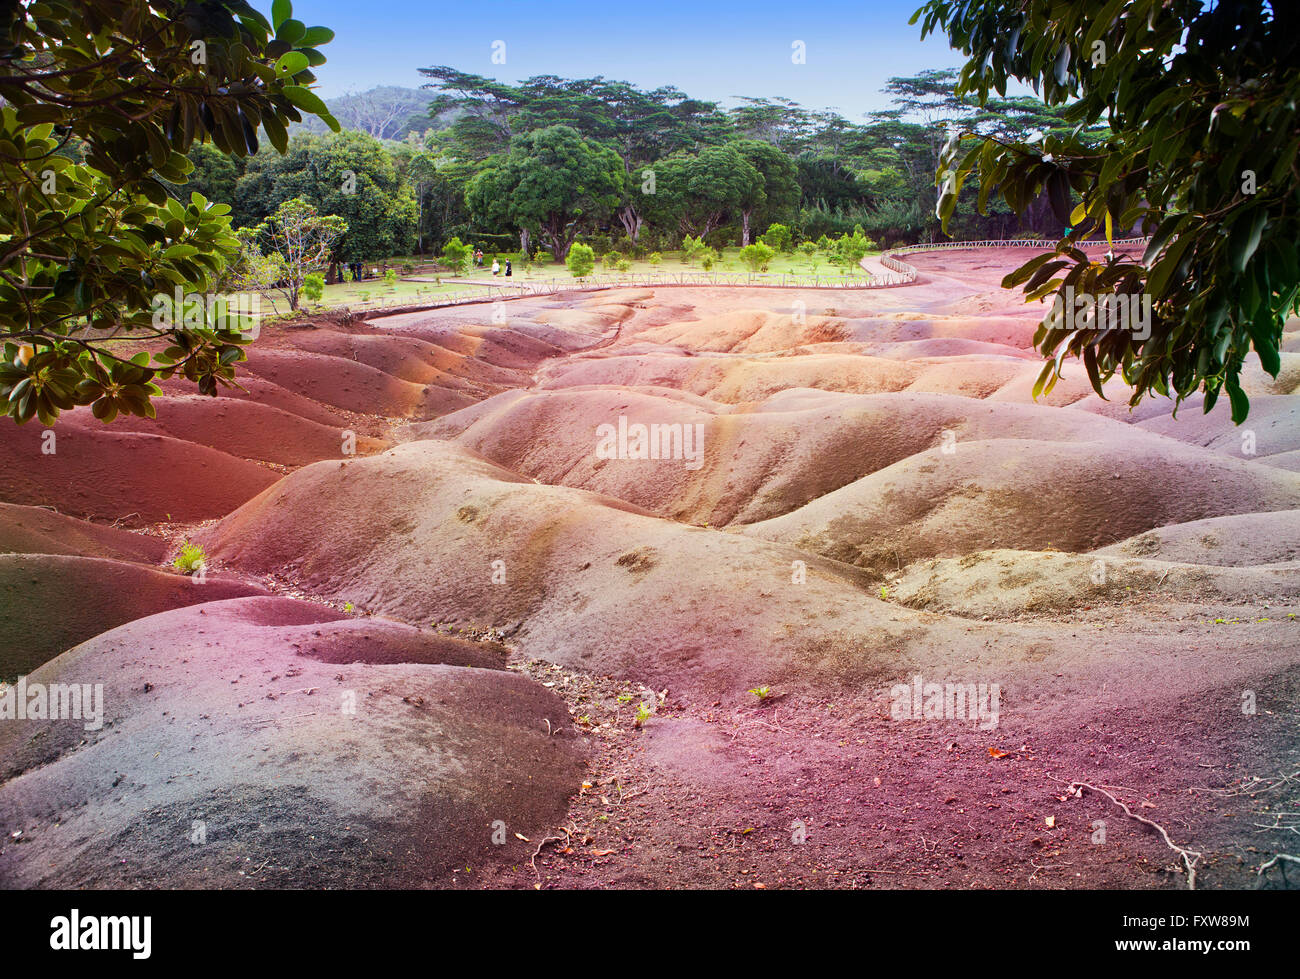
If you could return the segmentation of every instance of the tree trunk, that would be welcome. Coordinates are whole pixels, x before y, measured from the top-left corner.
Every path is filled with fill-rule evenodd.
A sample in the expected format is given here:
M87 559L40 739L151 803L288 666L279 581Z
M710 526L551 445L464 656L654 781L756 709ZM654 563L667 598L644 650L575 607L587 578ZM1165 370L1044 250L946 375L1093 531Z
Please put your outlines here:
M521 228L520 235L521 250L525 256L530 255L530 234L528 228Z
M749 210L742 212L742 228L741 247L747 247L750 243L750 220L751 216Z
M643 219L632 205L624 205L618 212L618 217L632 243L637 244L639 237L639 233L644 223Z

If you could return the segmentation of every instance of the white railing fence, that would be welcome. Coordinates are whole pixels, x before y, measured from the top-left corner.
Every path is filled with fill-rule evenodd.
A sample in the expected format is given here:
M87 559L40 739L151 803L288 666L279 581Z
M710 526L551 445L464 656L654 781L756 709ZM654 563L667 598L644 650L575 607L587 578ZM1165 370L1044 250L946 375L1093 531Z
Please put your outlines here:
M1031 247L1046 249L1051 243L1043 239L993 239L973 241L954 241L916 244L889 250L881 255L880 263L899 273L899 278L908 282L915 281L919 270L894 256L928 251L974 249L984 247ZM1145 245L1151 240L1148 236L1139 238L1117 239L1111 242L1081 242L1076 245L1084 249L1104 247L1111 249L1119 247L1133 247Z

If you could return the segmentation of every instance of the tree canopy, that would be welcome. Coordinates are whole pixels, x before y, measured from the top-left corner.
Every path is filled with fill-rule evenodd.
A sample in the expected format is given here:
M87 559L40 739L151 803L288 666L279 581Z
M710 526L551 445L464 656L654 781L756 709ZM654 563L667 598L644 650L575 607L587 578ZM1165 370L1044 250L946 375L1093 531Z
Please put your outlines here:
M977 175L981 210L996 193L1019 213L1045 193L1064 233L1053 251L1036 257L1006 279L1007 285L1023 285L1029 299L1046 299L1069 287L1077 293L1151 302L1150 335L1107 327L1094 317L1080 323L1045 319L1034 340L1048 361L1038 389L1050 389L1066 356L1081 357L1095 390L1116 373L1134 388L1132 404L1155 392L1181 401L1201 389L1207 413L1226 389L1234 421L1241 423L1250 407L1238 377L1252 348L1269 374L1278 375L1282 326L1300 298L1297 106L1300 94L1300 12L1294 5L1255 0L1210 5L1194 0L1108 0L1101 8L1036 0L931 0L915 13L924 34L941 30L969 59L959 78L957 93L972 93L988 106L1013 78L1031 83L1049 106L1061 106L1069 129L1018 140L960 131L947 144L940 164L941 212L946 221L965 180ZM1096 261L1077 244L1131 228L1149 229L1152 241L1139 259L1120 254ZM1087 137L1100 122L1107 128L1101 139Z
M270 20L241 0L189 3L178 0L47 0L40 4L5 5L5 49L0 59L0 183L0 328L5 340L0 366L0 402L15 421L52 423L60 411L87 404L105 421L122 412L152 416L153 379L180 374L210 392L242 357L240 324L224 317L194 316L190 295L209 291L241 248L230 227L230 207L194 193L184 202L169 196L163 182L182 185L193 166L186 155L196 143L209 142L226 155L243 156L258 151L260 130L278 150L288 146L287 126L311 113L338 127L310 86L332 32L294 20L289 0L275 0ZM151 337L171 340L165 352L120 357L113 348Z
M555 125L516 137L509 151L472 179L466 192L471 209L488 217L505 217L519 226L536 229L558 260L563 260L580 230L594 221L608 216L621 200L625 182L625 169L616 152L584 138L571 126Z

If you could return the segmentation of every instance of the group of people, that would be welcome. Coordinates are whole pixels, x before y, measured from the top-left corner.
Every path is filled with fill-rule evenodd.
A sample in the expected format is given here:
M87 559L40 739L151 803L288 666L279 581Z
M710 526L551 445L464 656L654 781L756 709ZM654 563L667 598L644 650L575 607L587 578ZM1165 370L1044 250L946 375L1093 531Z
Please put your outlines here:
M483 267L484 263L484 253L481 249L475 251L473 258L475 267ZM494 256L491 268L491 273L495 276L501 274L502 270L500 261ZM512 277L512 265L510 260L507 260L504 268L504 276L508 277Z

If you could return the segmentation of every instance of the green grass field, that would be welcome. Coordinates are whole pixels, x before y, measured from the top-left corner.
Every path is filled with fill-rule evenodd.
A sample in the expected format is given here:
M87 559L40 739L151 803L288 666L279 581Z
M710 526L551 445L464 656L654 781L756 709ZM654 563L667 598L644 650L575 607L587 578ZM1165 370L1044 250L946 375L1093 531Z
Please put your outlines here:
M531 282L572 278L566 266L558 262L534 263L527 269L515 263L512 278L491 275L491 261L487 258L485 266L461 275L442 273L420 273L414 280L400 279L390 287L382 277L327 285L319 303L302 302L304 309L350 307L362 309L434 301L439 296L475 288L475 282L491 280L504 286L513 282ZM819 252L812 262L799 253L775 255L766 274L818 275L823 277L862 276L863 272L833 265ZM633 260L626 274L700 274L706 271L698 260L688 263L683 261L680 252L664 252L660 263L655 265L644 259ZM749 267L739 259L739 247L725 248L709 272L728 274L749 273ZM407 261L417 265L430 260L417 256L389 258L387 267L399 269ZM612 275L618 272L598 260L593 275ZM287 310L287 304L279 293L269 294L281 314Z
M768 267L768 274L792 273L804 275L836 276L860 274L860 270L848 269L831 264L825 255L818 253L812 262L799 253L776 255ZM662 261L657 267L644 259L632 261L629 273L643 274L654 273L701 273L705 271L698 260L688 264L682 261L680 251L662 252ZM534 263L525 271L518 262L513 265L513 277L527 281L569 276L566 266L558 262ZM739 257L739 247L731 247L723 250L710 271L718 273L743 273L751 271ZM458 278L491 278L491 258L487 255L484 267L473 269L463 277L443 276L443 282L454 281ZM599 258L594 274L611 274L616 270L608 269Z

